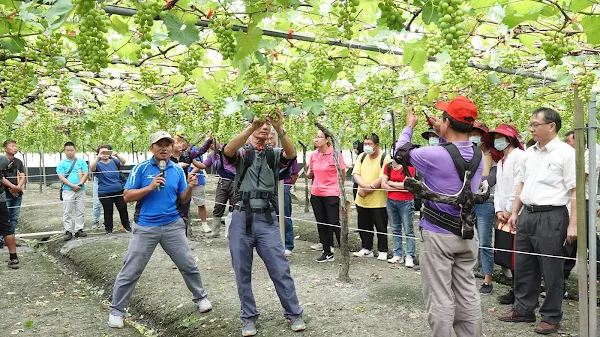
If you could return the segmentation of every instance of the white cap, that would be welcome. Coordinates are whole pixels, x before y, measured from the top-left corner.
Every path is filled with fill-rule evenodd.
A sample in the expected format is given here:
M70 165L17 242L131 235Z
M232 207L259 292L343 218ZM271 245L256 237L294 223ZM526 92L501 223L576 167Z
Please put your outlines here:
M156 143L162 139L169 139L172 144L174 141L170 134L165 131L157 131L150 136L150 141L151 145L155 144Z

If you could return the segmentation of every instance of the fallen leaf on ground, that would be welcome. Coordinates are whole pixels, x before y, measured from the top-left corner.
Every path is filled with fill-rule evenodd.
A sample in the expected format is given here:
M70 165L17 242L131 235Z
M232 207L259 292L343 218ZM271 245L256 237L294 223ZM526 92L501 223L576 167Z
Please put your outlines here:
M488 308L488 311L492 312L496 311L496 308L494 307L490 307L492 308Z

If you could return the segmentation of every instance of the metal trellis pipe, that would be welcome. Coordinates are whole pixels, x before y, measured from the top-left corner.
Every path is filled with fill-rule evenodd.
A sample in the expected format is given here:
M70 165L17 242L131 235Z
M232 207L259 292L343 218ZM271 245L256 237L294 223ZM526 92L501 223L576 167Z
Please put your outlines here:
M344 47L348 48L401 56L404 54L401 49L388 47L380 47L373 44L369 44L349 41L344 41L332 39L320 40L312 36L271 29L262 29L263 35L290 40L294 40L327 44L327 45ZM547 77L541 74L498 67L493 67L486 65L476 64L469 61L468 66L472 68L488 71L492 71L543 80L549 82L556 82L556 78ZM137 9L119 6L108 5L104 9L106 13L115 15L126 16L132 16L137 13ZM205 27L209 26L209 20L201 19L196 22L196 26ZM247 32L247 26L239 25L234 25L233 30ZM437 61L433 56L427 59L432 62ZM161 16L157 16L154 20L162 20Z
M588 219L588 230L589 262L589 278L588 282L589 290L589 302L588 306L589 310L588 318L589 330L589 336L597 336L597 259L596 244L597 231L596 222L597 216L596 212L597 208L597 171L596 166L597 158L596 143L597 125L596 116L597 112L596 101L596 93L592 91L590 100L588 104L588 143L589 167L588 184L589 188Z

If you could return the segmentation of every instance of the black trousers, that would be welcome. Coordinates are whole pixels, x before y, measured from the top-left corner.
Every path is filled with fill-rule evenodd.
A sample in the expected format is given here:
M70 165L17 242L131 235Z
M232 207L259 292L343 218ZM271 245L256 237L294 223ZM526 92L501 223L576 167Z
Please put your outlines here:
M223 217L226 207L228 201L231 208L233 204L233 200L234 192L233 185L234 181L220 177L218 183L216 191L214 208L213 209L213 217L218 218Z
M118 192L109 193L103 194L99 194L99 198L103 208L104 216L104 222L105 230L111 232L113 231L113 205L115 205L119 213L120 218L122 226L126 229L130 229L130 225L127 208L127 205L122 196L123 190Z
M337 239L338 247L340 244L340 238L341 232L339 216L339 207L340 199L336 196L317 196L311 195L311 202L316 221L318 222L317 227L320 241L323 246L324 253L331 254L331 248L334 244L334 233Z
M519 253L517 252L525 252L542 254L563 257L563 244L566 238L566 234L569 221L569 216L566 206L546 212L531 213L526 210L522 211L518 218L515 246L516 253L514 279L515 309L522 315L531 315L539 304L539 293L541 278L543 271L546 287L546 297L539 311L542 317L542 321L552 324L558 324L562 318L562 302L564 291L564 258L544 257Z
M387 237L388 217L386 207L376 208L364 208L357 205L356 207L358 214L358 228L364 231L359 231L362 244L362 248L369 250L373 250L374 235L372 232L374 228L377 232L378 248L379 253L388 252L388 241Z
M353 197L355 201L356 199L357 192L358 190L358 185L359 184L355 183L353 185Z
M565 281L569 277L572 270L575 266L576 260L565 260L564 267L564 275ZM589 204L589 200L586 200L586 233L582 234L578 232L578 237L585 235L586 239L588 243L588 250L589 248L589 240L588 236L589 226L589 210L588 208ZM569 255L569 251L565 249L565 256L573 258L576 258L577 254L577 240L571 244L572 250ZM597 261L600 261L600 238L596 234L596 245ZM600 280L600 264L597 263L597 274L596 276L597 280Z

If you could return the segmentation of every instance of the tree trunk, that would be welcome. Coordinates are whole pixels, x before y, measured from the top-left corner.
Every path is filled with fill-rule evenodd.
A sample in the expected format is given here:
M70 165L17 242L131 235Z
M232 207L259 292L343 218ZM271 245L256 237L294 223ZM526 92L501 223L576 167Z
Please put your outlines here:
M342 137L334 137L332 133L324 126L317 122L316 125L326 136L330 137L333 144L334 150L333 157L337 172L338 182L340 193L340 205L339 209L340 217L341 235L340 239L341 261L341 265L338 276L338 280L345 282L350 282L351 280L349 274L350 264L350 260L348 242L348 222L349 201L346 200L345 189L345 177L342 171L339 160L340 146L338 139Z
M27 159L26 155L27 155L26 153L22 153L23 155L23 161L25 172L25 189L27 189L29 184L29 176Z
M42 175L42 165L43 150L40 150L39 155L40 156L39 163L39 173L38 177L39 181L39 188L40 194L42 191L42 182L43 184Z
M307 146L301 142L299 140L299 144L302 146L303 152L303 163L305 175L304 180L304 185L305 185L304 189L305 195L305 199L304 212L307 213L309 212L309 205L310 201L309 196L309 187L308 179L306 173L308 168L308 164L306 159Z

